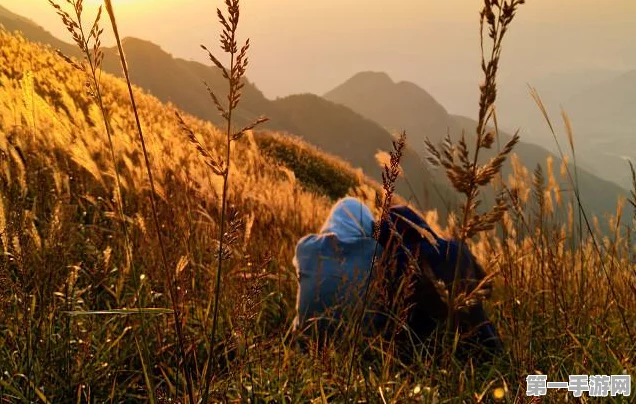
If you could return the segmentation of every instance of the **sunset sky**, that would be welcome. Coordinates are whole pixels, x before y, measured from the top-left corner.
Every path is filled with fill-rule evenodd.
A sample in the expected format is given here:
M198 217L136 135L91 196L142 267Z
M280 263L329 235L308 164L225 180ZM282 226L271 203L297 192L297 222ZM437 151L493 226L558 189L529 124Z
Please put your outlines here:
M411 80L429 91L452 112L469 113L463 110L477 98L477 84L480 80L478 31L480 0L243 0L239 35L243 40L249 36L252 42L251 61L247 76L270 98L301 92L322 94L357 72L368 70L388 72L395 80ZM522 7L505 43L501 72L502 86L520 86L546 75L584 69L597 69L621 71L636 68L636 0L529 0ZM122 34L150 40L177 57L206 61L198 44L217 45L219 28L214 9L223 5L222 0L114 0ZM18 14L28 17L60 38L69 41L68 34L46 0L0 0L0 4ZM98 4L98 0L84 0L89 4Z

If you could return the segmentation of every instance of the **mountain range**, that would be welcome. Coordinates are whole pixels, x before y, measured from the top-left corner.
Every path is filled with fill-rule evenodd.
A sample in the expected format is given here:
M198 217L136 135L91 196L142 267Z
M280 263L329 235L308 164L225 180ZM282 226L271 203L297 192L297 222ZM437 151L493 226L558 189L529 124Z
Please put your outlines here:
M536 89L544 105L557 136L556 141L537 104L529 94L529 87L511 89L504 85L505 90L500 98L499 121L503 128L519 128L525 139L554 152L558 152L557 140L564 152L571 155L562 110L566 113L570 122L574 142L577 164L599 176L627 188L631 187L631 178L628 166L628 159L636 163L636 117L633 113L636 107L636 70L586 69L574 69L555 74L532 81L528 85Z
M423 156L426 152L422 137L425 136L434 142L441 142L447 133L456 138L463 133L469 145L475 145L477 121L469 118L450 114L425 91L412 83L406 82L394 83L386 73L364 72L356 75L341 85L324 95L326 99L343 104L364 116L375 119L389 131L402 127L409 133L419 136L421 140L412 144L415 150ZM615 195L621 191L615 184L600 179L586 170L578 170L578 177L581 197L587 206L595 211L611 209L598 195ZM547 159L551 157L554 167L560 167L563 161L560 157L535 144L519 142L514 150L523 165L531 169L539 165L545 166ZM511 138L510 134L499 131L499 143L503 145ZM512 173L512 166L508 163L502 168L504 178ZM483 158L493 157L496 151L494 147L492 150L484 150ZM560 181L559 188L569 189L566 178Z
M240 105L236 115L238 126L246 123L263 114L270 118L264 128L295 135L326 152L341 158L355 167L359 167L374 180L382 180L382 170L375 157L379 150L390 151L395 131L406 130L409 143L401 164L407 181L400 181L396 189L405 198L414 200L423 208L437 208L442 219L458 204L457 195L449 186L441 172L430 171L425 162L424 137L439 143L448 132L455 138L465 132L469 144L474 144L475 121L468 118L452 115L423 89L412 83L406 82L395 83L384 73L365 72L356 75L322 97L311 94L299 94L273 100L268 100L254 84L246 80ZM155 44L137 38L126 38L123 43L133 83L164 102L171 103L189 113L218 125L223 122L205 90L204 81L220 98L225 99L227 85L218 69L201 63L175 58ZM579 170L579 185L584 206L599 216L615 210L616 196L627 194L624 189L585 170ZM66 55L79 57L79 51L72 45L58 39L36 24L0 7L0 22L8 31L19 30L29 40L39 42L60 50ZM522 142L515 149L523 164L532 170L538 164L545 165L547 157L552 157L557 168L561 159L540 146ZM105 48L104 70L118 76L122 75L115 48ZM511 136L501 132L499 141L503 144ZM510 164L505 164L504 176L512 172Z

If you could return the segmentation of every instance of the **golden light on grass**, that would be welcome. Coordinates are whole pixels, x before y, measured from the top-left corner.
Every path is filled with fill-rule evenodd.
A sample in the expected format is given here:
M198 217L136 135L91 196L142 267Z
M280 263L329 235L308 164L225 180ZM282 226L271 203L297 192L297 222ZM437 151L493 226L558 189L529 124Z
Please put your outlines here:
M499 387L494 389L492 395L494 400L499 401L503 400L505 396L505 392L503 388L501 387Z
M376 161L378 164L382 169L385 167L390 166L390 161L391 155L387 152L379 149L375 156ZM399 177L404 177L404 173L402 167L398 165L397 169L399 170Z

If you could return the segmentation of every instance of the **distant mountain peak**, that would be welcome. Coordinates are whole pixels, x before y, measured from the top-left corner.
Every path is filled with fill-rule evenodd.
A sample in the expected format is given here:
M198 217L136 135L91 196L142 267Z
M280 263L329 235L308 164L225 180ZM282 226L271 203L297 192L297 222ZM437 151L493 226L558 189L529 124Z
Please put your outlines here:
M122 39L122 45L129 47L134 47L137 49L142 49L151 50L163 53L168 55L168 52L162 49L160 45L154 43L147 40L142 39L135 37L126 37Z
M384 81L388 82L393 83L393 81L389 75L385 72L377 71L364 71L357 73L351 77L348 81L359 80L366 80L370 79Z
M131 36L127 36L122 39L122 43L139 44L151 46L155 47L159 47L160 46L156 44L147 40Z
M440 104L426 91L414 83L407 81L394 82L388 74L380 72L367 72L359 73L324 95L325 98L350 108L366 118L374 120L391 132L404 130L413 135L427 134L431 136L446 133L449 122L448 114L444 107Z
M350 89L354 91L364 91L371 88L376 89L388 89L395 85L395 83L387 73L375 71L364 71L355 74L347 80L325 95L327 96L339 90L346 89Z
M425 90L413 82L407 81L403 81L395 82L386 72L368 71L364 71L356 74L335 88L326 93L324 97L338 103L345 100L338 100L343 97L348 98L354 94L361 95L376 92L383 96L388 101L393 102L406 96L436 109L438 113L446 114L444 108ZM403 93L408 90L408 94Z

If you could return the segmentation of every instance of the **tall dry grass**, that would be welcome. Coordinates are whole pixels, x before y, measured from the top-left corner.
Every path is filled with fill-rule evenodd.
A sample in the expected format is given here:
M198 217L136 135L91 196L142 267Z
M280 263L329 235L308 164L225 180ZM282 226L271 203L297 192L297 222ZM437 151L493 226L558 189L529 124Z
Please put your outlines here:
M219 244L217 258L216 281L214 294L213 315L212 324L209 338L211 346L214 346L218 322L219 304L221 293L221 274L227 247L231 245L238 230L228 232L226 238L226 228L228 224L227 211L229 172L232 160L231 145L260 124L268 120L264 117L260 118L237 131L233 126L232 116L241 99L241 90L244 85L243 81L248 63L247 52L249 48L249 38L239 50L238 46L237 33L240 16L239 0L226 0L227 17L217 8L217 15L220 23L223 27L220 39L222 50L230 56L229 69L209 50L204 45L200 46L207 52L209 58L220 71L228 83L229 88L226 106L221 103L213 90L206 84L209 94L217 109L226 122L225 135L225 156L221 159L215 159L212 155L198 139L194 133L177 113L178 120L189 138L214 174L221 177L223 181L223 188L221 198L221 208L219 236ZM209 394L209 387L213 377L212 366L215 359L214 354L210 348L205 363L202 388L199 392L203 402L207 402ZM191 396L192 402L195 397Z
M460 222L453 236L458 239L460 246L480 233L493 229L502 219L508 208L504 195L497 196L495 205L484 212L479 212L478 207L482 202L480 198L480 189L494 182L496 177L500 175L503 164L519 140L518 133L514 135L495 156L484 163L479 162L480 152L484 149L491 149L498 137L495 113L495 103L497 95L496 81L505 35L513 21L518 7L523 4L524 0L515 0L502 2L486 0L480 14L481 67L484 79L480 87L478 118L475 142L471 156L464 133L457 142L453 142L449 133L442 144L438 148L427 139L426 144L429 155L428 160L433 167L443 168L450 182L457 192L463 194L465 201L461 203L461 213ZM459 280L462 249L460 248L455 271L455 278L451 287L448 305L447 335L451 333L459 307L468 308L471 303L475 304L484 300L486 294L483 287L470 292L459 289ZM488 126L491 121L495 121L495 131L491 131Z

